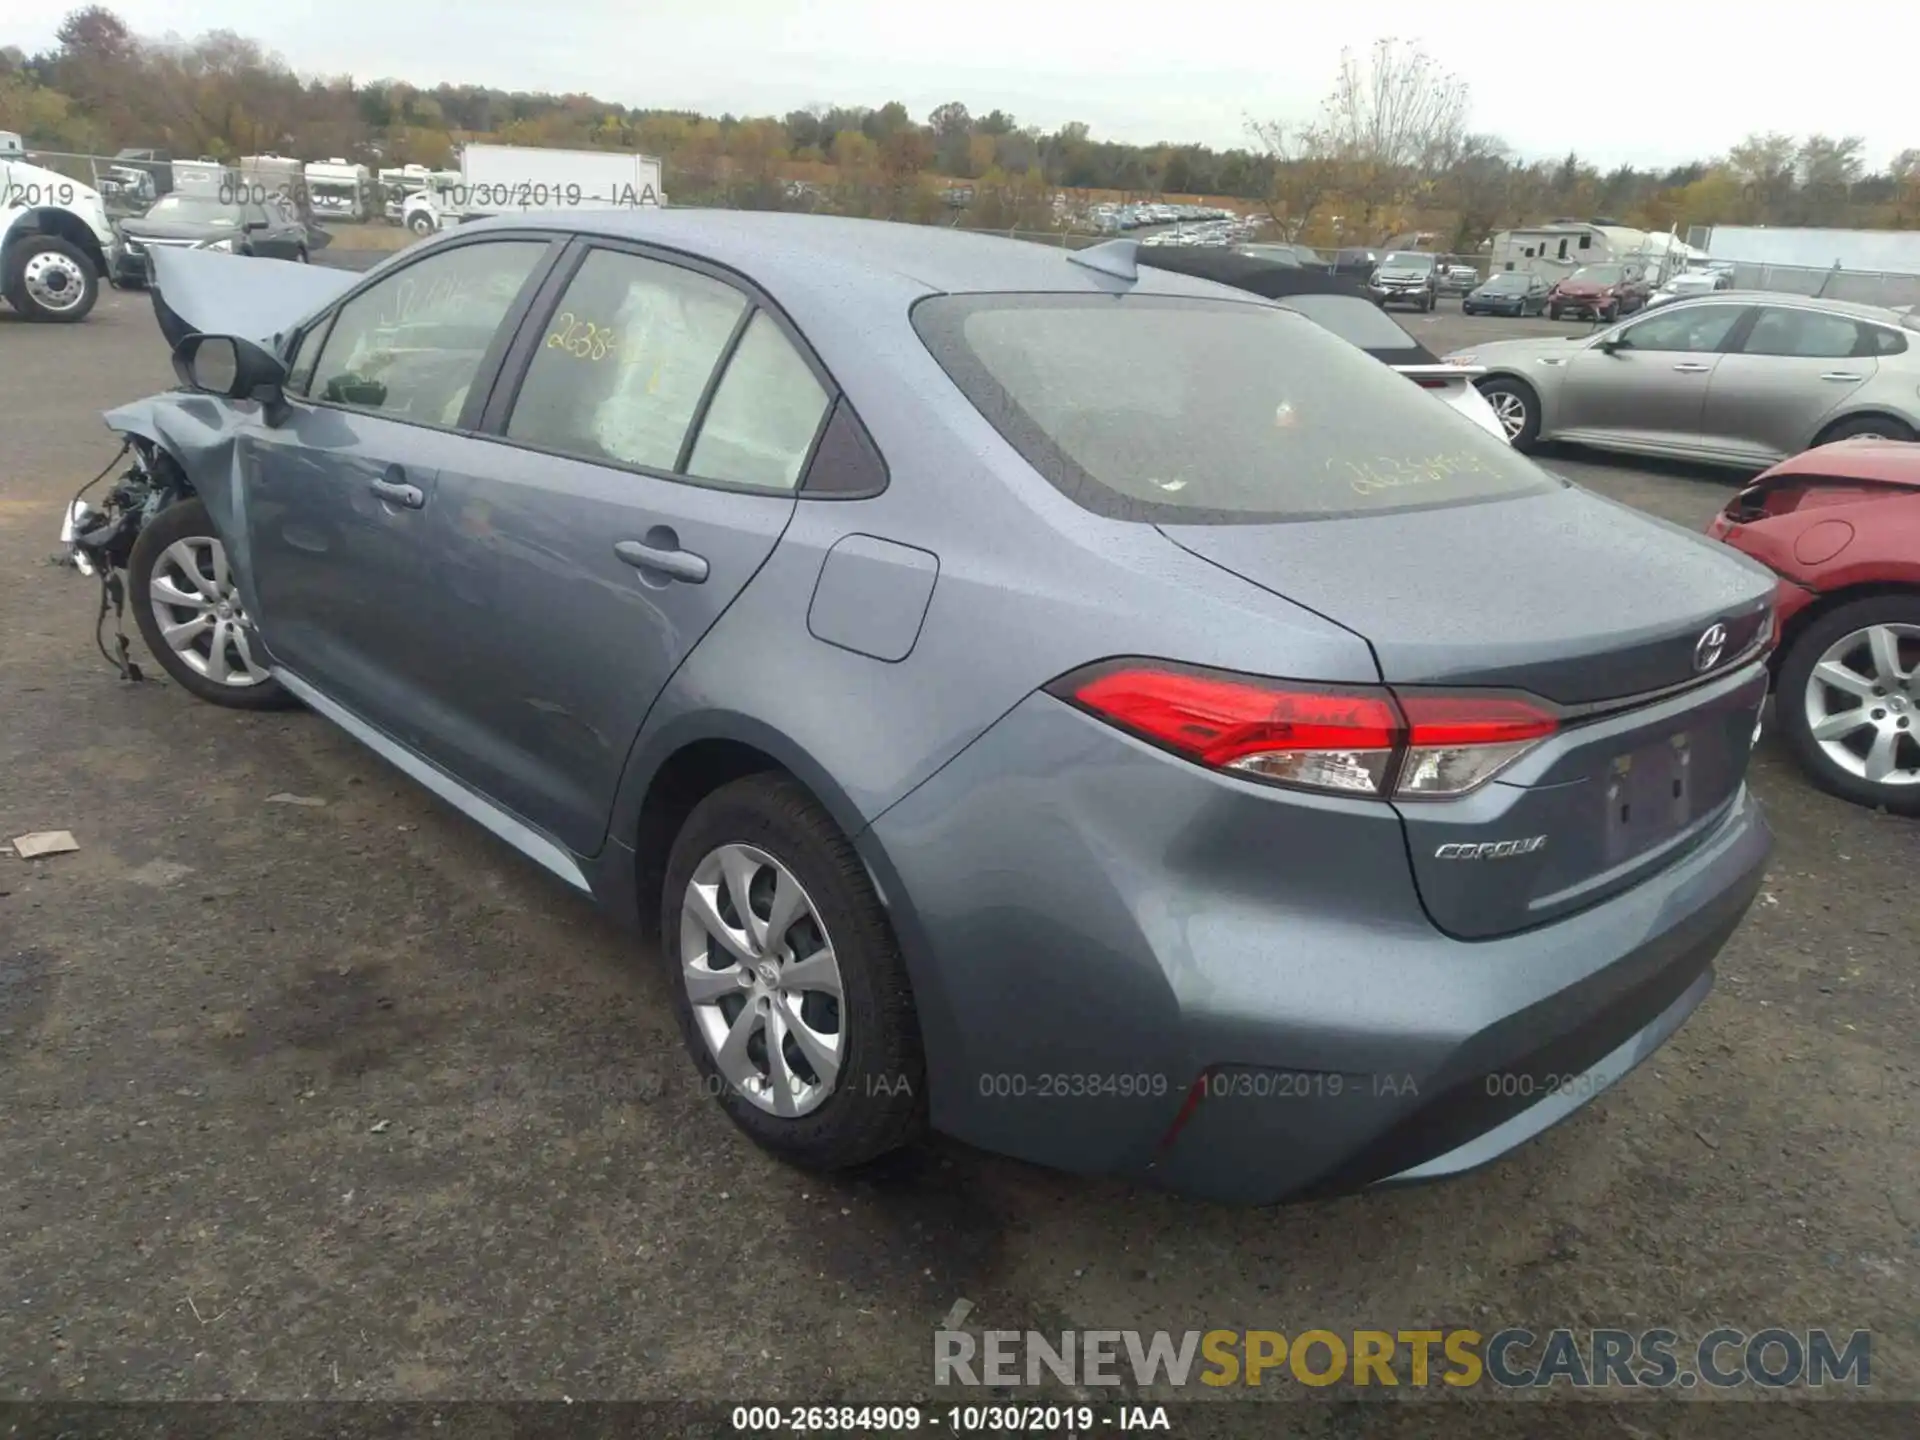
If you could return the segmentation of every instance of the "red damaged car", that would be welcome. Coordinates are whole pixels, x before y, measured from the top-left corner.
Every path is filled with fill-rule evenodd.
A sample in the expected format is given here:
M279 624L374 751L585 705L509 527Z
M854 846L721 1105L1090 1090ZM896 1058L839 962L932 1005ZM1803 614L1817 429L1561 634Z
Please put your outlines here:
M1822 787L1850 801L1920 816L1920 444L1859 438L1809 449L1780 463L1748 484L1708 528L1710 533L1776 572L1778 644L1774 660L1775 720L1799 760Z

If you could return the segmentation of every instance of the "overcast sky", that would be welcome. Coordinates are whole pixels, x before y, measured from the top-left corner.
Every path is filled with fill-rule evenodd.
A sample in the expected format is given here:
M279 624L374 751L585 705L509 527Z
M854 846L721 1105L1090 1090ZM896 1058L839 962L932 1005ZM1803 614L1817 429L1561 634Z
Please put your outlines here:
M643 7L602 0L539 5L513 0L330 0L322 6L262 4L249 0L108 0L138 34L154 37L228 28L261 41L302 73L480 83L507 89L578 91L633 105L775 115L814 103L879 104L898 98L918 117L954 98L979 114L997 107L1047 128L1082 119L1098 138L1245 145L1247 117L1305 118L1330 86L1343 47L1365 48L1384 33L1416 41L1471 86L1471 128L1496 133L1531 158L1576 152L1598 165L1661 166L1721 151L1754 129L1863 135L1870 166L1920 141L1912 78L1920 46L1920 0L1859 0L1844 6L1693 0L1674 5L1286 4L1257 0L1137 7L1111 0L969 0L936 6L889 0L675 0ZM44 49L68 4L0 0L0 42Z

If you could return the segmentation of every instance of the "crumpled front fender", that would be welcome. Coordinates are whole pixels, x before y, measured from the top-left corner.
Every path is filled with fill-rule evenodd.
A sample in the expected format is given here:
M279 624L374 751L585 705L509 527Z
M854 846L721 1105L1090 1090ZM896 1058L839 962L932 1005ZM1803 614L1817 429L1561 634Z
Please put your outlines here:
M244 602L251 613L259 613L251 573L251 560L240 466L244 460L239 440L240 420L226 400L197 393L182 391L159 394L108 410L102 415L109 430L146 441L173 459L195 494L201 499L226 550Z

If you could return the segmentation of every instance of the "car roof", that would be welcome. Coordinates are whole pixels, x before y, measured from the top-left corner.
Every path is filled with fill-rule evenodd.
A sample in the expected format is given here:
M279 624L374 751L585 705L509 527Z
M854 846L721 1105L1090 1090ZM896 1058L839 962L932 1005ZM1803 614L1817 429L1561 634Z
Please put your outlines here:
M495 219L460 228L463 234L481 226L544 229L625 239L677 250L741 272L789 304L814 299L843 304L860 302L859 282L893 294L905 286L925 293L1036 292L1115 293L1123 284L1128 292L1222 296L1219 286L1141 266L1138 282L1125 282L1069 260L1070 249L955 228L785 212L649 208L533 214Z
M1850 318L1869 320L1895 328L1915 328L1907 316L1891 308L1863 303L1777 291L1728 289L1715 292L1684 303L1696 304L1757 303L1816 310Z

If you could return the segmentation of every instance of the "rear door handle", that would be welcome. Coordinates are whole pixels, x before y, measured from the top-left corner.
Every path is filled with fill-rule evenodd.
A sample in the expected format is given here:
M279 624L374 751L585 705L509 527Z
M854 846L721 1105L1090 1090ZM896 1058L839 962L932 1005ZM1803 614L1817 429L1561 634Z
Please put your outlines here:
M425 502L425 493L417 487L400 481L383 478L370 482L369 487L371 493L388 503L412 510L423 509ZM388 473L395 474L403 473L396 470Z
M1672 368L1675 372L1693 374L1706 373L1712 368L1708 365L1688 362L1676 363Z
M1820 377L1823 381L1844 382L1858 382L1862 377L1858 374L1850 372L1836 372L1824 372Z
M704 583L709 576L709 564L705 558L687 550L659 548L634 540L623 540L615 543L614 552L619 559L635 568L693 584Z

